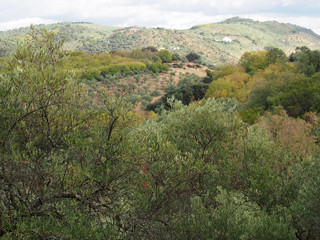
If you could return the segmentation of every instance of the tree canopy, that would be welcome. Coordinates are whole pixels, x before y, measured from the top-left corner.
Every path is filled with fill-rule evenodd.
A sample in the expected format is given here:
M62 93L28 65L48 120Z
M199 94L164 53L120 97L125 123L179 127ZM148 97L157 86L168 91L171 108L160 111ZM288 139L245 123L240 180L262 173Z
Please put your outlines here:
M320 71L320 51L318 50L311 50L307 47L305 46L301 46L303 47L297 47L295 52L290 55L289 58L290 61L295 63L299 70L307 76L310 77L315 73Z

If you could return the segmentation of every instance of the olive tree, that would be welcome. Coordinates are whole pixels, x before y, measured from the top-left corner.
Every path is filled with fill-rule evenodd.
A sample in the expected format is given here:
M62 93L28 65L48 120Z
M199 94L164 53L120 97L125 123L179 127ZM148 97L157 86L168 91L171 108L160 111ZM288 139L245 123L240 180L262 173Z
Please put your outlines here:
M44 29L32 29L26 40L18 46L0 76L0 236L12 239L73 239L88 238L99 239L106 238L114 233L120 235L116 229L122 227L115 212L118 208L113 204L114 194L111 185L123 175L123 168L117 167L122 163L119 159L119 152L121 148L121 142L124 138L118 129L125 130L130 121L131 117L126 118L130 108L120 99L110 99L106 93L99 91L100 103L95 107L88 105L86 87L81 85L74 77L73 73L65 68L66 54L61 48L63 41L57 39L56 35ZM108 198L112 203L107 204Z

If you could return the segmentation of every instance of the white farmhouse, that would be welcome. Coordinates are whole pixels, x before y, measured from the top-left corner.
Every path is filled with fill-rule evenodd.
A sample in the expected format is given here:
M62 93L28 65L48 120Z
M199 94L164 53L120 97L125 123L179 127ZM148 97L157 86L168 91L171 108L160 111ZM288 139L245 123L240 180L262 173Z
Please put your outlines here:
M225 37L221 40L224 42L231 43L232 41L232 39L228 37Z

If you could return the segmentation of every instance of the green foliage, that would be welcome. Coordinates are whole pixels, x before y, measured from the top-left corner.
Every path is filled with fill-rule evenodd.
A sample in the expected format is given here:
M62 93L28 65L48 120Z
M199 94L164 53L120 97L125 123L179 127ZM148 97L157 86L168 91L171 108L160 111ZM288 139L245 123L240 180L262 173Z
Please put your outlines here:
M159 56L163 63L168 63L172 62L172 55L170 51L165 49L163 49L158 52L158 56Z
M32 29L30 36L29 42L21 44L9 61L9 72L1 76L1 111L2 121L1 125L2 141L3 146L9 144L6 142L18 138L23 145L30 141L31 146L35 145L49 150L54 146L56 141L61 141L62 133L58 133L59 126L54 125L64 120L66 125L73 124L74 119L69 111L73 112L74 110L67 100L75 100L77 95L80 91L80 86L75 85L72 73L62 68L65 62L65 53L61 49L62 41L55 42L55 38L53 34L44 30L39 32ZM23 130L19 135L15 136L14 132L18 134L21 127Z
M274 106L280 105L277 100L282 93L286 85L302 77L297 72L294 66L291 64L285 63L287 64L275 64L271 65L262 72L255 74L253 78L254 80L254 84L251 91L249 95L248 103L249 107L261 107L265 110L270 109Z
M150 70L155 73L164 72L165 72L169 71L169 67L167 65L163 64L159 61L157 62L155 62L149 65L148 69L149 67L149 71Z
M306 77L301 77L303 78L296 79L285 86L281 94L276 101L278 104L283 106L288 112L292 116L296 117L301 116L305 113L311 111L320 112L320 73L316 73L315 75L310 78Z
M291 54L289 58L290 62L294 62L298 69L307 76L310 77L315 73L320 71L320 51L316 50L312 51L308 47L304 46L300 47L297 47L295 52Z
M213 75L216 79L225 77L229 75L240 72L244 72L244 70L241 66L229 64L223 64L218 67L213 71Z
M168 99L173 97L177 100L181 100L184 105L188 105L192 102L203 98L208 88L208 85L202 81L202 79L195 75L187 74L181 79L177 85L168 84L165 89L165 93L160 99L153 103L148 105L145 109L150 110L157 112L161 112L162 109L169 109Z
M239 102L234 98L220 98L215 100L223 106L222 109L223 112L239 112L243 110L244 109L244 105Z
M250 125L254 124L261 114L263 114L264 110L264 108L262 107L253 107L240 111L240 113L241 119L245 122L250 124Z
M154 90L150 95L154 97L160 96L161 94L159 90Z
M109 191L100 192L99 188L107 189L113 181L121 176L121 169L115 166L116 156L120 150L120 144L123 138L118 130L124 131L131 120L131 116L125 117L128 113L128 107L120 100L107 99L108 94L100 92L101 105L93 107L87 105L87 94L84 87L78 84L71 71L67 71L65 67L65 53L61 49L62 41L57 41L54 34L45 30L32 30L29 39L19 46L9 62L9 72L1 75L0 82L1 87L0 94L1 113L0 172L0 236L11 239L25 239L58 238L62 239L75 238L99 239L119 235L115 229L112 215L103 217L106 207L103 201L112 198ZM110 222L103 227L100 224ZM117 206L112 206L115 212Z
M128 63L125 63L113 64L106 67L102 68L101 73L101 75L105 76L106 75L114 75L117 73L127 74L132 71L141 71L147 68L145 64L144 63L136 62L132 62Z
M101 73L100 70L96 69L90 69L92 70L88 70L84 72L81 74L81 78L85 79L89 79L89 80L93 79L97 79L99 78Z
M191 199L191 208L194 215L190 216L187 222L184 222L184 226L190 226L186 229L182 229L182 233L185 238L206 239L263 239L267 240L271 238L274 239L295 239L294 232L283 219L278 219L277 216L268 216L268 214L260 210L258 206L247 201L246 197L238 193L231 193L219 187L219 191L215 198L216 202L216 206L207 207L200 197L195 197Z
M207 77L212 78L210 79L214 80L225 77L229 75L231 75L235 73L240 73L244 72L244 70L241 66L230 64L223 64L212 70L208 70L206 71L207 75Z
M288 62L288 58L284 52L284 51L278 48L272 48L268 50L266 55L267 59L268 65L277 63L281 63Z
M186 54L186 58L187 58L189 62L196 62L200 60L201 58L202 57L198 54L193 52L191 54L190 52L187 56Z
M145 95L141 98L149 102L152 101L153 97L150 95Z
M293 215L293 223L297 231L297 238L305 240L308 239L319 239L320 235L320 229L318 223L320 219L319 203L320 185L320 169L319 158L313 164L308 167L305 174L306 178L304 183L295 202L292 204L291 208Z
M239 61L239 64L244 68L247 73L251 74L251 75L260 70L264 70L268 65L269 61L273 61L272 60L270 56L270 60L268 59L266 51L260 51L258 52L247 52L242 55Z
M156 134L158 141L154 145L159 153L163 142L163 147L176 147L184 159L172 161L166 160L170 164L170 169L175 168L179 169L175 176L175 183L171 188L175 195L168 195L169 201L174 207L174 213L180 220L174 224L177 235L184 239L219 239L223 238L232 239L268 239L272 236L278 239L295 239L290 217L284 214L282 207L288 207L296 195L299 184L299 177L293 173L289 176L287 172L296 171L296 165L279 145L270 140L270 136L267 131L257 126L252 127L246 130L240 120L230 111L223 111L224 106L211 99L205 102L184 107L179 103L173 106L174 111L164 115L161 122L156 125L149 126ZM166 191L166 183L171 184L170 179L156 172L157 162L152 159L148 161L148 170L146 174L151 176L146 193L152 195L161 190ZM183 203L179 208L176 204L176 199ZM144 201L152 206L148 201L148 194ZM168 228L166 233L172 233L172 229ZM163 169L159 172L167 172L171 170ZM143 140L144 146L149 140ZM181 187L178 192L174 187ZM139 132L140 137L145 135ZM153 155L155 147L152 147ZM184 181L180 178L184 175ZM183 190L184 186L189 190ZM195 189L194 184L198 185Z
M184 59L177 53L173 53L172 56L172 60L175 61L181 61Z
M250 90L248 105L251 108L262 108L265 110L271 110L279 105L287 111L289 115L294 117L301 116L305 113L311 111L319 111L319 101L318 96L319 88L318 84L319 76L315 73L313 77L305 77L304 74L308 76L316 72L318 64L318 51L312 51L306 47L298 47L295 53L290 55L290 60L295 64L288 63L285 55L282 50L275 48L271 49L264 54L264 52L252 53L248 53L244 54L240 61L243 67L253 75L254 84L251 91ZM249 110L242 113L244 118L248 117L253 111ZM260 64L265 55L267 65ZM252 116L252 120L247 119L246 121L250 122L257 117Z
M85 98L80 98L84 93L82 87L76 83L71 72L64 70L65 54L60 48L63 42L56 40L54 34L45 30L31 30L28 40L20 45L11 59L9 67L10 72L1 76L0 82L1 88L0 96L1 110L1 141L0 145L1 179L0 189L1 195L0 206L1 210L0 235L7 233L10 238L29 239L49 237L57 237L66 238L70 234L76 236L75 228L66 229L67 223L77 222L78 226L82 222L85 211L74 214L73 207L86 208L78 205L78 199L71 171L79 167L75 161L66 151L71 133L86 130L85 122L91 116L80 110L84 105ZM88 237L91 231L92 236L99 236L95 233L97 224L92 223L84 224L90 231L79 228L79 232ZM82 181L81 176L76 176L77 180Z
M215 74L213 73L214 72L208 69L206 71L207 78L209 78L211 82L215 77Z
M174 111L168 116L165 129L169 139L178 147L178 149L184 153L190 153L194 155L196 160L198 158L208 162L216 161L213 156L217 157L221 154L223 154L223 148L220 149L220 153L216 152L218 148L217 142L226 142L231 141L231 128L236 132L242 124L236 117L231 117L228 122L227 120L230 116L230 112L222 112L222 105L217 104L215 100L209 99L203 105L199 107L195 104L191 104L190 107L181 107L181 109Z
M295 117L300 116L309 111L319 111L319 73L310 78L298 73L294 66L285 62L284 64L275 64L271 65L266 69L264 71L254 75L253 78L255 82L250 93L248 104L250 108L263 107L264 110L270 110L280 104L290 115Z
M141 96L137 94L133 94L135 93L131 94L127 96L124 97L124 101L129 102L132 104L137 104L135 103L140 102L141 98Z
M253 81L250 75L246 73L236 72L234 73L229 75L222 78L220 78L214 81L210 84L208 89L206 93L206 98L234 98L238 100L238 101L242 103L246 103L248 99L249 92L250 92Z
M146 52L141 50L142 49L134 49L136 50L132 50L129 55L131 57L129 58L138 59L142 59L146 57Z
M154 52L158 52L157 48L152 46L147 46L149 47L142 48L142 51L149 51Z
M101 74L104 78L106 74L114 75L120 73L125 75L131 72L137 72L142 71L147 68L145 64L140 62L136 62L134 59L117 55L107 53L97 54L90 55L83 52L71 52L67 63L67 67L74 70L78 74L84 79L98 79Z

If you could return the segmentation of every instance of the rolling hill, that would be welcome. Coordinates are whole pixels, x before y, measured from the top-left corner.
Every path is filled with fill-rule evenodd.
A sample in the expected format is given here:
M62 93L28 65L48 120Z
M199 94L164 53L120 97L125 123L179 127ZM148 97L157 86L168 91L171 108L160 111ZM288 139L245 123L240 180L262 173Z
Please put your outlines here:
M191 52L195 52L200 54L205 62L211 64L217 64L225 62L236 62L245 51L253 51L277 47L282 49L288 54L294 51L297 46L307 46L312 49L320 49L320 36L310 30L295 25L279 23L275 21L260 22L236 17L217 23L198 25L186 30L180 30L160 28L131 27L125 28L103 26L84 22L72 23L68 22L46 25L37 25L37 27L46 27L61 34L65 39L65 49L70 50L76 50L94 53L118 50L126 50L154 46L158 48L165 48L180 54L186 54ZM0 56L4 56L8 54L16 43L25 37L29 28L22 28L3 32L0 32Z

